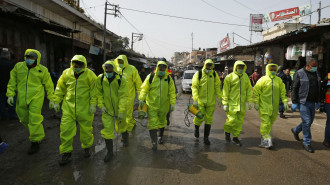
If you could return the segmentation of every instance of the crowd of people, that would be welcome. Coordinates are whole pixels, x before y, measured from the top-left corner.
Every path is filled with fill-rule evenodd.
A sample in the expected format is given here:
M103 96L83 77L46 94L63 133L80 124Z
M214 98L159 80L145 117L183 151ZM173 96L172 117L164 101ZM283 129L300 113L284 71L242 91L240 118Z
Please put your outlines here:
M129 146L128 134L135 128L136 121L133 117L133 108L136 95L141 108L146 104L148 108L148 127L152 145L152 150L157 151L157 144L163 144L164 129L169 123L169 113L174 111L177 97L177 91L172 73L164 59L159 61L154 71L149 74L142 70L139 72L134 66L130 65L125 55L120 55L115 59L107 61L102 65L104 72L98 76L91 70L87 68L86 58L82 55L74 55L69 66L65 69L54 84L47 68L40 64L41 56L40 52L34 49L27 49L23 61L13 65L7 62L8 58L4 49L1 54L1 63L11 67L9 74L5 84L1 82L1 107L7 96L7 102L11 113L15 104L17 115L20 121L29 131L29 138L31 145L27 154L36 154L39 150L39 144L45 137L44 129L42 124L43 118L41 112L44 102L45 92L48 100L50 109L54 108L56 112L62 111L60 130L61 145L59 147L59 152L61 156L60 165L65 165L69 163L73 148L72 143L79 124L81 146L84 150L84 157L90 157L90 149L94 143L93 126L94 115L97 106L102 112L102 121L104 127L101 131L101 136L105 140L107 151L104 161L108 163L113 157L113 141L116 132L121 134L124 148ZM273 148L271 132L271 128L277 117L278 110L281 118L285 117L283 113L289 110L288 99L289 90L291 90L292 110L299 109L302 121L297 127L291 129L294 138L299 141L299 133L303 131L303 148L310 153L315 152L311 146L311 127L315 114L315 109L320 109L322 100L325 100L325 106L327 117L324 145L330 148L330 74L323 84L317 71L318 64L316 59L310 58L306 63L305 67L297 71L292 80L288 70L281 69L275 64L267 64L266 73L263 77L259 68L252 74L252 80L246 73L247 65L242 61L236 61L233 67L233 72L226 75L215 72L213 60L207 59L204 63L203 68L195 73L192 80L192 92L193 106L203 113L204 117L195 117L193 122L195 126L194 137L199 138L199 128L204 122L204 145L211 145L209 138L216 104L224 110L227 116L224 128L226 142L241 146L240 136L246 111L255 108L258 112L261 119L260 130L261 140L259 146L268 149ZM1 153L8 145L1 140Z

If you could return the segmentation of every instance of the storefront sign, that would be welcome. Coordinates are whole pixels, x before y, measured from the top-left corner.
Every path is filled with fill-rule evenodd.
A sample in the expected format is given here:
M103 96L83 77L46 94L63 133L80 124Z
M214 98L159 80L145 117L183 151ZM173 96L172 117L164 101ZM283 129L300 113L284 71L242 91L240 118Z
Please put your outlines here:
M228 33L227 36L223 39L220 41L220 53L225 51L229 49L230 47L230 41Z
M250 31L261 32L263 31L262 25L263 21L263 14L250 14Z
M290 19L296 16L303 16L307 15L311 13L311 5L309 4L307 5L305 5L297 7L287 9L278 11L272 12L268 14L264 14L263 21L264 22L273 22L288 19Z
M95 46L90 45L90 48L89 53L94 55L98 55L100 51L100 48Z

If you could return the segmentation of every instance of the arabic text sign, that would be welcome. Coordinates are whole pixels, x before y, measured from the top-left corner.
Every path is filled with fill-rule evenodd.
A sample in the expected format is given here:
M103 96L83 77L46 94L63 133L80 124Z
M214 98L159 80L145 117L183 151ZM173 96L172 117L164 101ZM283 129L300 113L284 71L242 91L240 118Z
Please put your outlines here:
M271 12L270 14L270 18L272 22L282 20L289 19L295 16L298 16L299 14L299 8L297 7L293 7L295 8L285 9L287 10L282 10L274 12Z
M263 14L250 14L250 31L259 31L259 32L263 31L262 27L263 19Z
M228 34L225 38L220 41L220 52L222 52L230 48L230 40Z

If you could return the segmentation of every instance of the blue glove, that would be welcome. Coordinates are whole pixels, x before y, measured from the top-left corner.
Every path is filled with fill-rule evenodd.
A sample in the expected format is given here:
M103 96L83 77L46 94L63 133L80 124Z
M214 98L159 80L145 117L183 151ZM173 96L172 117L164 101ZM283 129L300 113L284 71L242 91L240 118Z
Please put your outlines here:
M6 148L8 147L8 144L4 142L1 142L0 145L0 154L5 152Z
M321 105L321 103L319 102L317 103L316 104L316 109L319 110Z
M292 104L292 108L291 106L293 112L295 112L298 107L299 110L299 104Z

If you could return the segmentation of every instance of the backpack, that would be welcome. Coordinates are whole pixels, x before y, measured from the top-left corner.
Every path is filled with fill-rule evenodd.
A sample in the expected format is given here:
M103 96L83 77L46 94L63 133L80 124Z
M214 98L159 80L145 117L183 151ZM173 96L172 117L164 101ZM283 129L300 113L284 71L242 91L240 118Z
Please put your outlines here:
M198 76L199 82L202 76L202 70L199 70L198 72ZM216 77L215 70L213 70L213 77L215 78Z
M155 74L152 72L151 74L150 72L149 83L150 84L151 84L153 80ZM170 76L169 74L167 78L168 84L170 83Z

